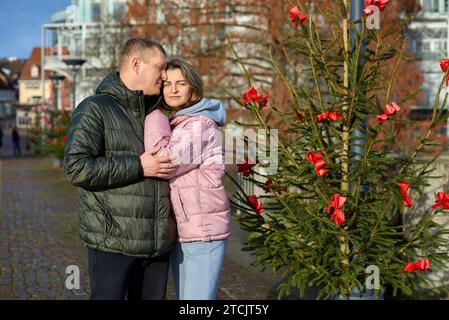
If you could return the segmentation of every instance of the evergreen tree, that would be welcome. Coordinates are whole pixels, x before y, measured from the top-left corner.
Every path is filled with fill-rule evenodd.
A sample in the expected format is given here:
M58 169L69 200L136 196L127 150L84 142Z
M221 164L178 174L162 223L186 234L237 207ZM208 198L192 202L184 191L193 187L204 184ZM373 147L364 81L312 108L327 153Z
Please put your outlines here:
M372 13L368 7L360 21L350 21L350 0L333 0L340 10L319 8L320 16L330 27L326 30L317 27L318 18L309 15L299 2L285 14L291 20L292 32L285 55L290 72L281 72L277 61L272 58L272 65L289 89L289 112L268 102L270 97L251 85L251 78L247 75L250 88L243 94L242 106L253 113L258 124L269 135L269 130L288 123L290 139L288 143L280 136L278 143L278 170L267 175L262 168L268 165L262 161L238 164L238 169L247 179L267 192L263 195L248 195L240 186L232 204L241 211L240 222L243 228L251 233L245 248L256 253L256 263L285 274L287 280L279 288L279 298L287 295L292 287L299 287L301 295L308 286L319 286L319 298L328 298L335 294L349 296L354 289L364 290L367 266L376 265L380 272L380 287L376 294L390 290L394 296L411 297L421 286L429 283L425 273L433 267L437 269L445 268L448 263L446 230L432 221L442 210L449 210L449 194L439 192L433 208L419 208L413 202L433 177L431 166L445 147L432 142L432 131L447 118L444 112L447 94L440 98L447 81L449 60L436 61L436 67L442 68L442 78L427 131L409 153L398 154L401 142L397 127L412 125L411 121L400 119L401 105L418 94L392 99L391 93L397 77L407 77L407 74L397 74L398 66L405 57L407 39L402 36L400 23L387 34L398 33L395 42L389 44L379 30L367 28L366 21ZM379 1L365 0L366 5L374 4L382 12L388 9L389 0ZM404 224L405 218L417 210L421 212L419 222L412 224ZM392 58L395 62L390 77L384 80L382 71ZM297 66L291 56L300 55L308 62L306 66ZM269 122L273 115L283 120L274 126ZM294 78L306 79L301 82L293 82Z

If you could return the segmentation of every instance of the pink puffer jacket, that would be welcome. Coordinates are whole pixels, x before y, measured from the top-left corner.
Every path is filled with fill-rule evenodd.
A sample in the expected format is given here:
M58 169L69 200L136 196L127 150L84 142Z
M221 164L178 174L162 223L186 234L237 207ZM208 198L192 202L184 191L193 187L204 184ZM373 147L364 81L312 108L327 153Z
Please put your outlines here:
M172 155L179 166L169 179L172 210L176 218L178 230L179 242L220 240L225 239L230 235L230 206L228 197L221 180L225 171L223 156L221 133L216 123L207 117L203 116L178 116L171 121L159 110L155 110L148 115L145 120L145 149L150 150L157 146L163 146L157 155Z

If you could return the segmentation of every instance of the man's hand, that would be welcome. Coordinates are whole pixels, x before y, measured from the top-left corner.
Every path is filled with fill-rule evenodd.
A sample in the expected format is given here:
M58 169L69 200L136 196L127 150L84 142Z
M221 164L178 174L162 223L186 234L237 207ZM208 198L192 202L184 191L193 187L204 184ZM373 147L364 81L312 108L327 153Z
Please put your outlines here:
M177 166L173 164L170 156L166 156L158 157L160 156L155 156L161 147L154 147L152 150L147 151L140 156L141 163L143 168L145 177L149 177L168 178L170 174L176 170Z

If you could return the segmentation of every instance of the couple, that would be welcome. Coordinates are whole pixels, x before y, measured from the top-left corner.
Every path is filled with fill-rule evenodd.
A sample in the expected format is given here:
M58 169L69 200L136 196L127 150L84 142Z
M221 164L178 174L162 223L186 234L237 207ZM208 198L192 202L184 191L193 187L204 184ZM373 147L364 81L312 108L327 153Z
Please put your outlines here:
M224 173L224 165L221 136L218 129L225 124L226 114L223 105L217 100L203 98L203 82L195 70L185 61L176 59L166 62L166 53L161 45L149 39L133 38L125 43L120 56L119 72L110 73L98 87L95 95L87 98L79 104L72 116L64 158L65 173L71 183L79 187L80 221L80 236L88 251L91 299L165 299L169 262L172 267L177 299L215 299L228 236L230 232L230 210L229 201L221 180Z

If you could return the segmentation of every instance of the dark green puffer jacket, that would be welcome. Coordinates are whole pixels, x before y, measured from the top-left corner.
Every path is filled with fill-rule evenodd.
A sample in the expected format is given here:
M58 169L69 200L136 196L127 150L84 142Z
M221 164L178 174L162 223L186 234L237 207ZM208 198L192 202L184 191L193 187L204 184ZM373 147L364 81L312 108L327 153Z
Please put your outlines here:
M170 213L169 190L168 181L153 178L144 178L139 156L144 152L144 137L145 99L142 91L131 91L123 83L116 72L108 75L97 88L96 95L87 98L80 103L72 115L64 157L65 174L71 183L79 187L80 219L80 234L84 244L88 247L108 252L114 252L137 257L153 257L169 252L176 239L176 224Z

